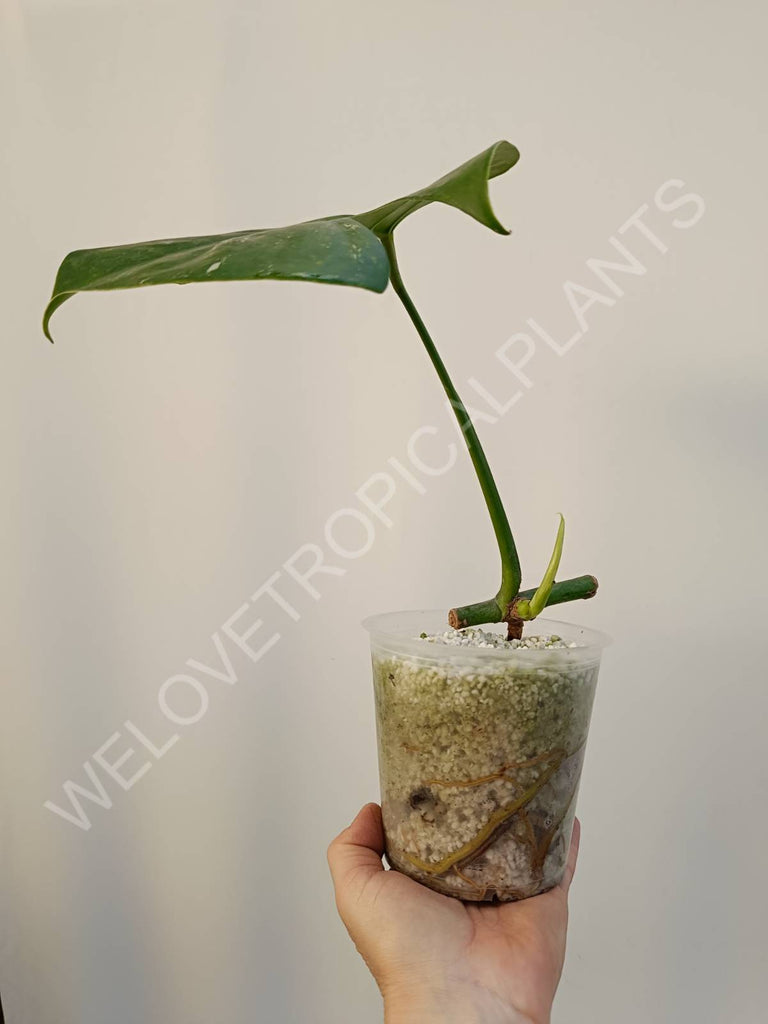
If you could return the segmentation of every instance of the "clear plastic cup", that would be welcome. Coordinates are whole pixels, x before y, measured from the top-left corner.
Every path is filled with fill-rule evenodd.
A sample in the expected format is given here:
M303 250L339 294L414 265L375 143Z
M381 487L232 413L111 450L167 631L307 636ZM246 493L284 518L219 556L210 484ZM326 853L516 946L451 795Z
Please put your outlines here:
M430 643L419 636L447 630L445 611L417 611L374 615L363 622L371 637L381 792L387 858L391 867L442 893L470 901L516 901L545 891L558 884L564 872L602 648L610 641L604 634L562 622L540 619L526 626L526 635L553 635L580 646L544 649L463 647Z

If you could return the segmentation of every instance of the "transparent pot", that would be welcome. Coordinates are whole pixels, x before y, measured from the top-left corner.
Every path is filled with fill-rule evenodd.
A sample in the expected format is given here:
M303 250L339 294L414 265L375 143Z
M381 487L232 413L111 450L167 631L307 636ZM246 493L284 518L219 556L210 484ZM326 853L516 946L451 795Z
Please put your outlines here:
M580 646L544 649L479 648L436 644L419 638L421 633L434 634L445 631L445 611L398 612L370 617L363 624L371 636L382 808L388 861L391 867L444 894L471 901L518 900L546 891L559 883L564 872L601 653L609 639L603 634L565 623L540 618L526 627L526 635L553 635Z

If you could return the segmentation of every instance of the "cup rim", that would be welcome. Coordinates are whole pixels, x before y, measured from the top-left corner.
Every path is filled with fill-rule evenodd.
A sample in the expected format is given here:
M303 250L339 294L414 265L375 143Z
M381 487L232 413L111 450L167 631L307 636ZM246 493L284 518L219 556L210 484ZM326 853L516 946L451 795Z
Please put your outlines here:
M535 620L545 632L550 632L579 643L578 647L532 649L528 648L489 648L439 644L427 644L415 634L418 626L404 626L410 616L415 624L429 622L445 622L445 609L390 611L368 616L360 623L369 632L373 646L427 660L520 661L530 663L540 663L564 656L582 662L599 660L602 650L612 643L612 638L604 632L569 622L540 617Z

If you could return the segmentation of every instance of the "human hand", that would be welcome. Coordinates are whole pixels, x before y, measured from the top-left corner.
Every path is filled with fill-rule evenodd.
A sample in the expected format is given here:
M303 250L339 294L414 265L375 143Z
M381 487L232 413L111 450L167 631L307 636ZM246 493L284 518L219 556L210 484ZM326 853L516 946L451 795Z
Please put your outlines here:
M580 828L576 820L562 884L544 894L521 901L502 904L469 904L433 891L398 872L383 869L384 838L380 807L372 802L363 808L349 827L333 840L327 852L340 916L383 993L386 1024L547 1024L563 965L568 915L567 896L577 859Z

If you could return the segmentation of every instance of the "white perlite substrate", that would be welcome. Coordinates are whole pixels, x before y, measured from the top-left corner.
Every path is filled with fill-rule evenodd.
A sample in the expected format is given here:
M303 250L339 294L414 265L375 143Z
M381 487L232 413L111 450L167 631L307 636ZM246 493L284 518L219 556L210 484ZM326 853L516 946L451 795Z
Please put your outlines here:
M500 634L468 629L423 637L423 656L374 648L373 660L379 746L382 801L388 856L391 865L437 890L467 900L516 899L552 888L562 876L597 674L597 661L555 635L508 641Z
M520 639L508 639L501 633L492 632L477 628L471 627L462 629L449 629L441 633L430 635L423 633L417 638L435 644L466 647L508 649L560 649L575 648L582 646L575 642L566 643L561 637L553 634L548 636L526 636Z

